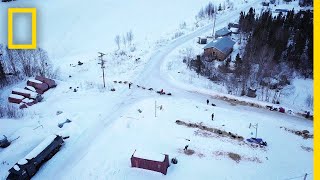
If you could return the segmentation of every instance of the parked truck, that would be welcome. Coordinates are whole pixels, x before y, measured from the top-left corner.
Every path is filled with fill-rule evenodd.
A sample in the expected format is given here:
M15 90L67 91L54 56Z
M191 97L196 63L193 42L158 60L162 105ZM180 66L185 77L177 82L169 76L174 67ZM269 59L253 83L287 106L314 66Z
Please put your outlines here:
M22 159L17 162L10 170L9 168L9 175L6 180L27 180L31 179L32 176L34 176L41 166L43 164L47 161L51 159L60 149L60 148L64 143L64 137L57 135L50 135L45 139L35 148L27 155Z

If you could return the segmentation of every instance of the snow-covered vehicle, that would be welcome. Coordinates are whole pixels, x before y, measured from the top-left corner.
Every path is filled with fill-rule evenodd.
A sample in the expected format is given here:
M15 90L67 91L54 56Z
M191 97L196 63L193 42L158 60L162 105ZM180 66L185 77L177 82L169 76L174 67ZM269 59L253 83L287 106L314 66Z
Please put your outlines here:
M64 138L62 136L56 135L50 135L45 139L35 148L28 154L22 159L21 159L10 169L9 170L9 175L6 180L24 180L31 179L32 176L36 174L36 173L43 163L44 163L53 157L60 149L64 142Z

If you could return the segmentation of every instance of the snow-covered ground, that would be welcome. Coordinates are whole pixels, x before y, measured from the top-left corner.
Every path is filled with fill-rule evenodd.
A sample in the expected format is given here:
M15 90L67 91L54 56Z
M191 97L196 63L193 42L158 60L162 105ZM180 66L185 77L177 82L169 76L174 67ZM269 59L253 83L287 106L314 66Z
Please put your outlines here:
M24 157L49 135L57 133L70 136L61 150L49 161L43 165L33 179L211 179L285 179L311 173L307 178L312 179L313 151L307 152L306 148L314 148L312 139L305 140L301 137L286 131L282 127L298 130L309 130L313 135L313 123L304 119L262 109L232 104L214 98L200 87L187 88L185 83L169 80L165 64L171 58L170 54L182 45L211 30L212 24L202 26L197 29L193 26L194 16L202 6L206 5L207 1L154 1L140 0L127 2L109 1L85 2L71 1L51 1L22 0L1 5L0 10L23 5L36 6L39 10L39 44L47 49L56 66L60 68L60 76L57 87L44 93L44 101L26 109L25 116L20 119L0 119L0 133L8 136L9 140L20 137L5 149L0 149L0 179L5 179L8 170L20 159ZM177 157L179 164L170 166L167 176L130 167L130 158L135 149L153 153L167 153L170 158ZM253 129L248 128L250 123L259 123L258 136L267 141L268 147L264 150L252 148L227 138L222 138L204 131L175 124L176 119L194 123L202 123L207 126L233 132L246 138L251 138ZM131 29L135 33L136 52L126 51L128 56L117 56L113 52L116 47L113 39L116 34L125 33ZM260 6L260 0L250 0L246 3L237 1L237 8L222 14L217 26L223 26L227 23L238 18L239 12L253 6ZM106 71L107 83L105 90L101 84L101 70L97 64L96 51L108 51ZM184 20L189 25L183 36L173 39L176 30ZM163 88L166 92L172 92L172 96L161 96L153 91L144 90L135 85L139 85L156 90ZM25 81L2 90L1 98L6 99L12 87L25 87ZM242 156L242 160L238 163L232 160L224 153L234 152ZM182 150L186 144L196 153L191 156L184 155ZM113 83L114 80L121 81L128 80L134 83L130 91L128 85ZM68 118L73 122L65 124L63 128L56 126ZM156 100L158 106L162 105L163 110L158 109L156 118L154 108ZM209 98L211 103L216 103L216 107L208 106L204 103ZM79 60L85 63L81 66L76 65ZM215 114L214 121L211 121L211 113ZM0 41L6 38L1 35ZM109 90L115 88L115 93ZM1 19L6 17L1 14ZM61 115L56 113L62 111Z

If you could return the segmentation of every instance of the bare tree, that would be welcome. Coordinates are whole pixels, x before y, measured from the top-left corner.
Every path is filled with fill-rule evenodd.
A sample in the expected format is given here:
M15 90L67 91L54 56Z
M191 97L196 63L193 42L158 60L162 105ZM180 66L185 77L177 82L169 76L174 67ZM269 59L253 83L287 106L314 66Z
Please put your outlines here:
M125 47L127 46L127 40L125 36L122 36L122 42Z
M130 30L130 31L126 33L126 34L127 41L130 47L132 45L132 43L134 36L132 30Z
M115 42L118 48L119 51L120 48L120 42L121 40L120 35L116 35L114 41L115 39Z

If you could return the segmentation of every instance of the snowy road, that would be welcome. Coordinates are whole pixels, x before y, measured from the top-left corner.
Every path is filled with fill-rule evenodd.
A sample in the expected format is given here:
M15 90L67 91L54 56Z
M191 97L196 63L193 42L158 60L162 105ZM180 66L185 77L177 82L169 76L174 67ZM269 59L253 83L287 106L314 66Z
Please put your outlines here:
M69 177L76 177L75 173L84 166L83 159L89 159L93 156L97 156L94 145L99 145L99 152L107 152L113 146L109 144L111 136L108 132L108 129L112 123L124 114L132 105L144 98L136 94L138 90L129 90L125 88L118 92L121 98L112 102L113 107L105 112L108 116L106 117L102 117L100 121L95 121L81 134L75 138L70 138L62 150L56 155L60 158L54 158L45 164L33 179L43 179L43 177L53 177L56 179L63 179L67 177L66 174L69 174ZM195 31L187 35L181 37L162 47L151 56L152 57L146 65L142 74L134 82L137 84L144 85L147 87L156 87L157 89L162 88L172 93L175 98L185 98L204 103L206 99L210 98L208 95L190 91L179 87L167 80L168 77L161 71L161 67L168 54L181 45L211 30L212 28L212 23ZM241 10L246 10L262 1L257 0L255 2L248 4L242 8L221 16L217 21L216 25L218 26L237 19ZM219 107L236 109L228 103L220 100L213 100ZM237 106L236 108L249 112L253 108ZM264 113L271 113L265 110L254 110ZM300 121L300 118L291 118L296 121ZM271 116L280 116L278 115L272 114Z

